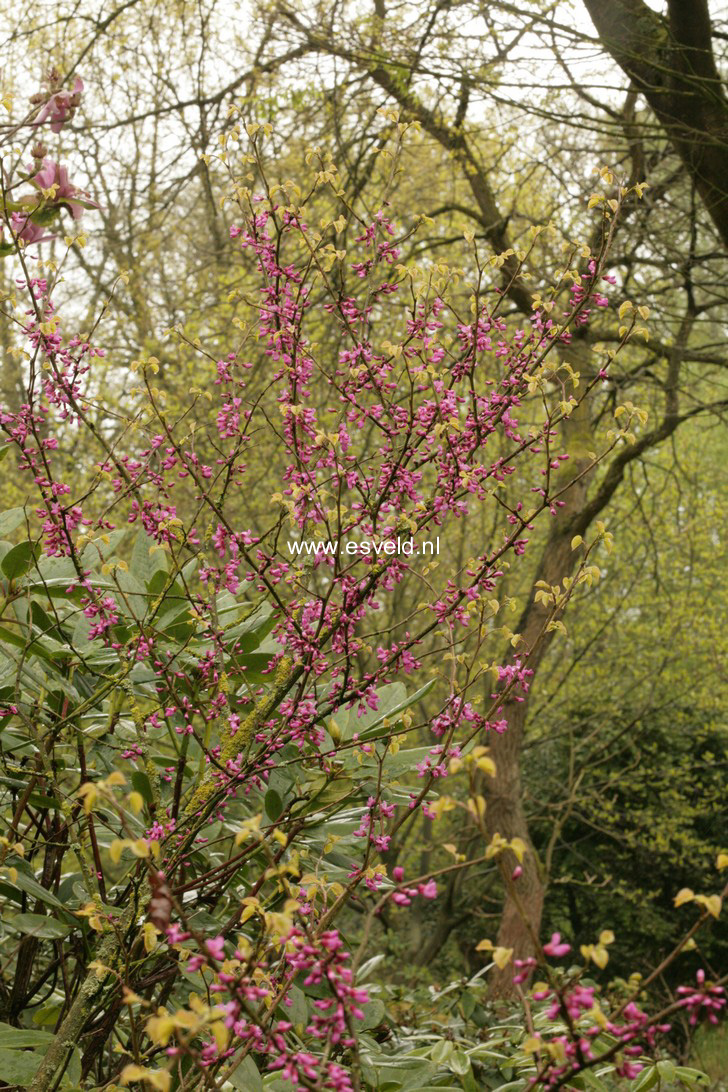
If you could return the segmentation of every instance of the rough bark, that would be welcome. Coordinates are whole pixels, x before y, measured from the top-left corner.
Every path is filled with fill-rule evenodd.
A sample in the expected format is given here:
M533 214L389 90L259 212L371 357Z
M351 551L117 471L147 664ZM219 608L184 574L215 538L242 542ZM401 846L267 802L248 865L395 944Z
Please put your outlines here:
M651 10L643 0L583 0L605 49L644 95L692 179L707 211L719 233L724 245L728 246L728 103L712 50L712 30L707 0L667 0L667 18Z

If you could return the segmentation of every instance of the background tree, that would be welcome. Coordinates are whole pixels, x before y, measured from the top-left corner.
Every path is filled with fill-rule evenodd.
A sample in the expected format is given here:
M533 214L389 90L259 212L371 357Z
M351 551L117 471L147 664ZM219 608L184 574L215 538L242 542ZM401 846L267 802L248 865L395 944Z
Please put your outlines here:
M724 259L716 193L696 149L713 147L685 135L677 113L697 91L691 68L703 47L681 39L677 14L666 61L674 102L660 114L653 90L654 73L623 80L617 68L593 60L597 40L572 27L569 10L470 4L399 7L320 4L313 12L288 5L261 5L243 26L224 6L172 4L58 9L54 19L7 29L6 54L44 65L50 53L69 76L80 70L94 93L88 111L63 135L70 155L100 195L104 228L66 264L70 309L84 321L107 296L118 272L132 270L128 293L115 293L108 318L110 357L102 384L117 400L98 402L98 427L115 443L134 400L126 369L141 354L160 358L159 384L172 410L197 383L196 339L222 352L229 323L239 319L253 285L251 264L224 244L230 213L218 203L226 168L211 152L231 136L240 118L274 123L271 183L284 183L310 144L328 148L344 187L369 209L391 171L384 145L399 123L415 119L420 126L389 183L391 199L433 220L404 244L404 259L445 256L471 278L461 300L465 309L473 278L494 279L504 295L502 312L511 330L526 322L541 271L564 265L563 242L578 243L571 263L585 269L582 245L600 246L582 199L594 166L609 163L617 181L597 187L612 201L619 183L650 183L641 200L625 206L610 250L616 302L651 307L649 342L633 341L564 429L559 448L583 474L562 497L548 535L536 529L529 543L530 572L512 579L501 603L508 629L522 634L521 657L543 627L546 610L536 581L559 586L580 556L570 545L600 518L621 519L619 504L636 505L655 488L650 466L659 447L671 458L679 429L689 428L688 452L701 443L706 419L720 419L724 403ZM521 837L529 847L522 882L530 918L537 929L552 867L546 861L562 801L545 818L529 803L543 794L532 773L524 785L523 756L549 733L532 711L550 700L548 665L565 647L554 629L528 660L534 676L526 700L506 706L510 732L490 741L496 776L482 776L489 833ZM607 315L593 320L563 355L586 383L594 373L595 348L618 346L622 322ZM611 424L614 411L627 400L650 411L649 421L600 470L588 455ZM441 563L460 566L493 531L485 512L458 528ZM497 941L521 958L533 950L533 939L508 892ZM238 501L253 526L265 517L278 455L271 441L259 478L260 490ZM710 80L697 76L699 95L716 101L695 128L718 132L721 99ZM419 824L393 841L392 864L429 826ZM509 638L494 633L481 652L485 662L501 660ZM574 670L572 708L581 725L584 707L577 690L594 686ZM472 245L504 257L500 265L477 270ZM529 230L550 223L521 267L517 252L530 244ZM488 898L498 899L499 873L482 863ZM629 526L652 543L651 529L637 506ZM494 993L512 992L512 970L494 973ZM332 246L347 248L349 228L328 227ZM410 604L400 595L392 597L389 619L404 617ZM568 382L546 390L548 400L578 392ZM434 691L417 706L423 722L434 714ZM445 918L462 920L459 885ZM334 346L341 335L322 321L320 337ZM689 489L681 459L665 466ZM636 21L652 39L659 15ZM171 349L163 335L171 325L183 328ZM472 856L482 855L482 836L473 826ZM71 472L77 455L70 440L62 440ZM636 715L629 709L614 725L615 734ZM349 291L355 277L341 273L340 291ZM718 459L710 459L703 472L714 481ZM559 770L569 757L555 748L553 760ZM649 627L633 639L649 649ZM618 498L644 472L645 484ZM586 619L595 599L581 603ZM651 44L639 57L656 57Z

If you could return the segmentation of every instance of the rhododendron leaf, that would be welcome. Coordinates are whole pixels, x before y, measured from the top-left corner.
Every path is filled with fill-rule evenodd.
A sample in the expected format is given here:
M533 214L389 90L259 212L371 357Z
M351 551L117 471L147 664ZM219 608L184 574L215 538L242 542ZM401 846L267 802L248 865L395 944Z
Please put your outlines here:
M430 1053L431 1060L439 1065L447 1061L455 1048L453 1042L445 1039L441 1039L435 1044Z
M382 1001L376 999L362 1005L362 1010L364 1014L364 1019L357 1024L358 1028L363 1031L376 1027L382 1023L386 1017L386 1010Z
M264 803L265 811L270 821L274 822L279 818L283 811L283 802L279 793L273 789L269 789L266 793L264 799Z
M240 1063L233 1072L227 1079L232 1086L240 1092L263 1092L264 1086L263 1081L256 1065L249 1053ZM234 1055L231 1061L234 1062Z
M241 652L252 652L258 647L275 625L275 616L268 602L263 600L248 616L225 632L225 640L228 647L238 644Z
M26 517L24 508L20 507L15 507L0 513L0 538L9 533L25 522ZM10 450L6 445L1 450L5 455Z
M65 600L74 599L77 601L82 597L82 591L77 588L69 592L69 585L73 578L73 573L68 575L55 577L48 579L44 579L45 583L36 583L32 576L29 580L26 585L28 591L37 593L43 591L47 588L47 594L50 598L67 599ZM43 558L38 564L43 575Z
M154 796L149 776L143 770L135 770L131 776L131 783L133 787L143 798L148 805L154 802Z
M29 874L30 867L26 862L14 860L13 864L16 870L16 874L13 881L13 886L36 898L62 912L67 912L63 903L51 892L41 886L33 876Z
M257 685L269 685L271 681L271 674L265 674L271 663L272 653L251 652L240 655L233 654L232 658L237 666L243 671L246 682L253 682Z
M25 648L28 643L27 639L22 636L18 633L0 626L0 641L3 641L18 648ZM42 655L42 652L39 648L37 651Z
M154 571L147 582L147 589L152 596L159 596L164 592L169 578L165 570L160 568ZM175 597L178 601L178 606L187 605L187 600L182 585L175 580L166 590L164 600L165 606L171 603Z
M304 810L304 815L310 810L318 810L323 807L338 803L347 797L351 795L354 784L352 780L348 778L341 778L334 781L327 781L321 791L317 793L312 802L312 807Z
M499 1092L522 1092L529 1087L529 1082L525 1079L520 1079L512 1081L508 1080L505 1084L498 1084L497 1088ZM507 1076L511 1074L503 1074Z
M159 571L166 573L167 559L165 551L157 548L154 540L141 528L137 533L130 561L130 570L136 578L147 587L154 574Z
M31 935L46 939L58 939L68 935L72 927L68 924L52 917L33 913L17 914L12 920L12 926L22 933Z
M434 1077L438 1068L428 1060L417 1058L412 1051L411 1055L400 1059L392 1058L388 1059L386 1064L381 1065L379 1075L381 1081L380 1092L388 1087L393 1091L398 1088L404 1092L419 1092L428 1086L427 1082Z
M582 1075L584 1079L585 1087L594 1090L594 1092L610 1092L609 1087L593 1070L586 1070ZM614 1067L610 1066L604 1066L600 1068L600 1073L605 1074L609 1074L613 1072Z
M11 548L0 563L3 572L8 579L13 580L25 574L32 566L39 553L38 547L29 541L24 541Z
M31 617L35 627L47 634L53 633L57 639L61 639L63 635L61 631L36 599L32 599L30 605Z
M23 1088L32 1087L33 1080L42 1060L41 1052L6 1049L0 1048L0 1073L4 1082L10 1087Z
M196 628L196 624L188 610L183 610L173 620L166 622L161 628L166 637L176 641L183 642L192 636Z
M397 714L406 710L423 698L432 688L436 684L434 678L413 693L405 696L391 704L386 703L390 693L390 687L386 686L379 689L380 706L374 723L370 724L365 732L360 732L360 738L365 739L370 737L370 733L386 718L391 721ZM392 694L396 687L399 692L406 690L401 684L394 684L391 688Z
M46 808L58 811L62 809L60 803L56 798L40 793L34 793L36 792L30 794L29 801L34 807Z
M656 1066L650 1066L642 1071L637 1078L635 1082L631 1084L632 1092L646 1092L657 1084L659 1076Z
M310 987L306 987L306 991L294 983L289 989L286 996L292 1004L288 1005L282 1003L279 1010L284 1019L290 1020L296 1027L303 1027L309 1021L309 1006L306 999L306 995L310 991ZM326 996L324 991L320 996Z
M471 1065L470 1060L463 1050L454 1050L447 1060L447 1064L450 1070L459 1076L464 1076L470 1071Z
M705 1073L690 1067L676 1066L674 1072L681 1082L685 1084L689 1087L694 1087L700 1085L710 1084L710 1077Z
M36 1030L15 1027L5 1023L0 1023L0 1049L7 1050L25 1049L36 1047L46 1047L54 1040L53 1033Z
M388 766L393 776L398 776L409 770L415 770L418 763L429 756L430 752L430 746L424 746L422 747L410 748L402 750L388 758Z

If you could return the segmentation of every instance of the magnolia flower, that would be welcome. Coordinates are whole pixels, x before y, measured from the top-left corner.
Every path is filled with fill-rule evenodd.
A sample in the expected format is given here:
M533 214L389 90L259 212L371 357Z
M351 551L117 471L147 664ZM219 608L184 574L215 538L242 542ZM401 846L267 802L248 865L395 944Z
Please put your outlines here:
M50 119L50 128L54 133L58 133L66 121L72 117L80 101L81 93L84 87L83 82L80 78L76 77L73 90L60 91L53 93L41 110L35 122L37 126Z
M80 219L85 208L99 208L98 203L92 201L87 193L70 183L68 176L67 168L50 159L44 159L41 168L29 181L41 192L43 197L53 205L68 208L74 219ZM22 199L25 204L37 205L41 203L41 197L32 196ZM34 170L34 165L28 168Z
M16 236L28 245L53 240L55 235L45 233L43 227L33 222L30 218L28 214L14 212L11 217L11 227Z

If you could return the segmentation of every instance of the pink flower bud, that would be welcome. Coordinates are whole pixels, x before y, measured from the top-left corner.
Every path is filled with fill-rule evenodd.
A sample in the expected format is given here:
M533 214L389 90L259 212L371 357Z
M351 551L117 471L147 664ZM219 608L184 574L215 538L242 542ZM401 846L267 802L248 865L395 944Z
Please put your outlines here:
M570 952L571 946L566 943L561 943L561 937L560 933L553 933L551 939L551 941L544 945L544 952L547 956L556 957L564 956Z

